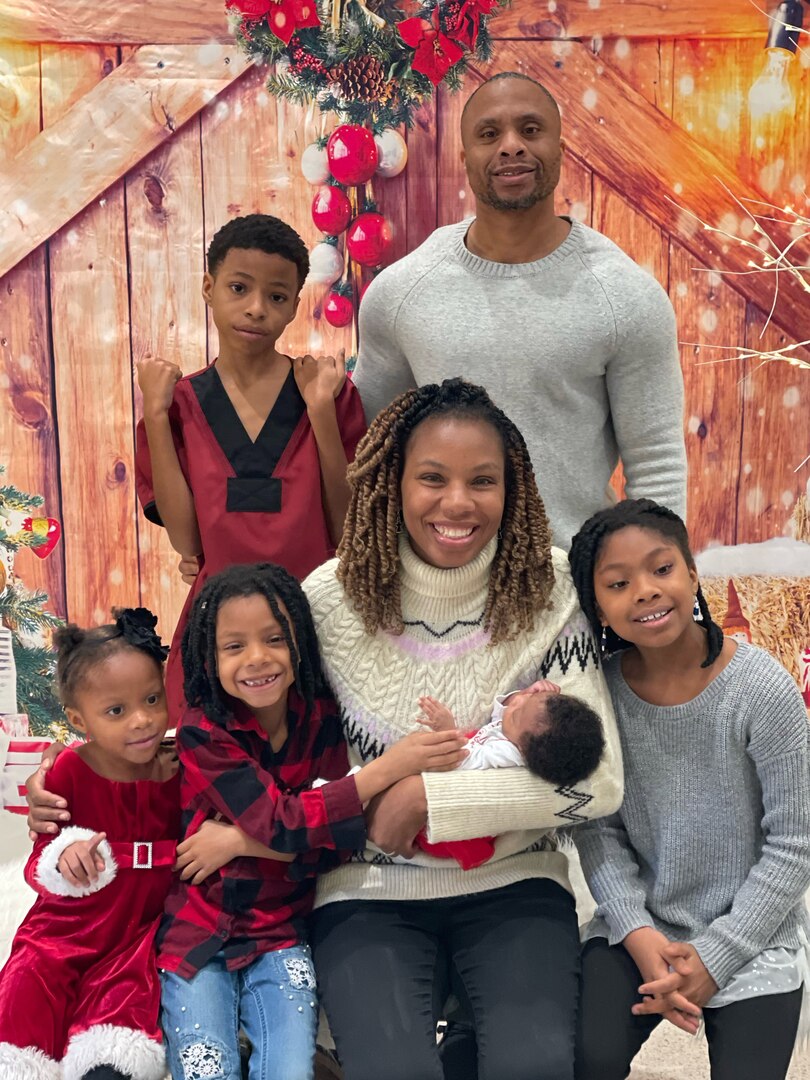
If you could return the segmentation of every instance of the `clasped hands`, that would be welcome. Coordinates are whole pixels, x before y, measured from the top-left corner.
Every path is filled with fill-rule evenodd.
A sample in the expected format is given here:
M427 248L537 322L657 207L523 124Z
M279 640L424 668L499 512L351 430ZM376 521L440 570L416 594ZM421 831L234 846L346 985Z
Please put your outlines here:
M644 980L638 990L645 999L632 1007L633 1015L659 1015L690 1035L697 1033L702 1015L702 1008L719 989L693 946L686 942L672 942L652 927L643 927L630 933L624 940L623 944L635 962Z

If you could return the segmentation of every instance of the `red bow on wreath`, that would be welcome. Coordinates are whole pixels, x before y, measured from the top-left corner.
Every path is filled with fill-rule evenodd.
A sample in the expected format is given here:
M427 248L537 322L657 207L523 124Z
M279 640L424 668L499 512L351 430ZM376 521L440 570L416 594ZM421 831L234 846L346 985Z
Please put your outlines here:
M239 12L245 20L253 22L267 17L269 29L287 45L294 33L303 28L321 26L315 0L230 0L229 7Z
M463 54L462 47L439 30L438 9L435 8L430 21L415 17L397 23L397 29L403 41L416 51L411 63L412 69L422 73L435 85L440 84L450 68L460 60ZM479 0L471 0L474 4ZM487 4L489 0L482 0Z
M453 38L474 52L479 31L480 19L482 15L490 15L498 6L498 0L464 0L455 18L447 20L446 28Z

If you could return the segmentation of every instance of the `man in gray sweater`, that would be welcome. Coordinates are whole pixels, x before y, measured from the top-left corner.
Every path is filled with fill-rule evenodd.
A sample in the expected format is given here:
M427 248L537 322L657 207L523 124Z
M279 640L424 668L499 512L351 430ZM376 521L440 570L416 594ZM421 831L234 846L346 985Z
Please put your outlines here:
M608 502L608 481L620 458L624 466L628 497L649 497L684 515L686 466L683 432L683 392L673 309L662 287L606 237L579 223L554 215L554 192L559 180L563 145L558 104L538 82L509 71L486 81L468 100L461 119L462 156L476 203L476 218L436 230L420 247L381 273L368 289L360 308L360 353L354 378L369 420L403 390L460 375L483 386L518 425L528 444L557 545L566 548L582 522Z

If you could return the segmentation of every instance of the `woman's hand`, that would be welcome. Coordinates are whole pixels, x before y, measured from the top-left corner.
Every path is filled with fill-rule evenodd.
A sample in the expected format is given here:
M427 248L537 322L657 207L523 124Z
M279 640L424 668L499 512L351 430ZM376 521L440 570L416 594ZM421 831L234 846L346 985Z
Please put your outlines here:
M687 942L671 942L662 951L663 959L675 970L660 978L645 982L638 990L642 994L672 996L674 990L698 1007L703 1007L717 991L718 987L701 960L694 946ZM641 1013L646 1012L642 1004L633 1008L634 1012Z
M405 778L371 800L366 811L366 817L369 839L381 850L387 854L395 854L410 858L417 851L414 840L427 821L427 803L422 778L418 775Z
M26 781L26 796L29 808L27 823L29 828L29 838L34 842L39 834L54 834L71 819L65 798L45 789L44 782L46 773L52 766L58 756L65 748L61 743L53 742L43 753L39 767Z
M62 853L57 864L57 868L61 875L73 886L85 888L97 880L99 873L103 872L106 865L102 857L98 852L98 847L106 837L106 833L100 832L93 835L90 839L77 841L66 848Z

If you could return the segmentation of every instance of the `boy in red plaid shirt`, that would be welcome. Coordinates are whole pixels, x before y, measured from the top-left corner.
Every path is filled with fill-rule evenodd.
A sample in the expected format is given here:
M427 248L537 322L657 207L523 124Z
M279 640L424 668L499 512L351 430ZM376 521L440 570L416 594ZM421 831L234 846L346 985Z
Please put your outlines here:
M317 1015L315 974L304 936L304 920L311 908L316 873L337 865L348 851L365 846L364 803L402 777L428 770L454 768L464 753L457 732L419 732L402 739L379 758L350 776L338 711L324 684L315 632L306 599L297 581L278 565L235 566L209 580L195 601L182 643L187 709L178 731L185 839L178 847L179 874L172 887L157 940L164 1028L171 1074L240 1077L238 1033L241 1026L251 1041L250 1078L308 1080L312 1077ZM313 788L315 778L332 781Z

